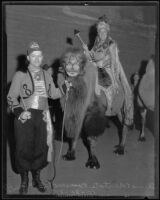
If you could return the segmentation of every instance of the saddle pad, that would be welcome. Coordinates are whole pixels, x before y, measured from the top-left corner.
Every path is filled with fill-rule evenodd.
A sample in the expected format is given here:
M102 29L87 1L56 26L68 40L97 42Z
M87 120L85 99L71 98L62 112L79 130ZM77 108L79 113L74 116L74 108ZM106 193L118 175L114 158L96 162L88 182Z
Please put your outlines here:
M112 106L112 111L113 115L118 113L122 107L125 97L123 89L121 85L120 83L117 91L117 93L116 91L113 97Z
M108 88L112 83L111 79L109 75L104 68L98 68L98 84L102 86L103 87Z

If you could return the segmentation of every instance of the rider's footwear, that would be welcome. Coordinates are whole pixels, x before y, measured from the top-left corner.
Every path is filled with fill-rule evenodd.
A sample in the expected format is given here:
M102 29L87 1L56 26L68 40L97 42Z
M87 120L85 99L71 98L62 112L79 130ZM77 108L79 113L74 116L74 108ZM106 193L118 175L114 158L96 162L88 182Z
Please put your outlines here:
M105 113L106 116L112 116L112 109L108 107Z

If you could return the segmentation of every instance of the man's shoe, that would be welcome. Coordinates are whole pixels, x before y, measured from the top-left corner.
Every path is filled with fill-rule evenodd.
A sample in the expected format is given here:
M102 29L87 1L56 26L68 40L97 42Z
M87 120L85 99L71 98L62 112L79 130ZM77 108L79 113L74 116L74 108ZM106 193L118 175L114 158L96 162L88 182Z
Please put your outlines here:
M37 171L31 171L33 179L32 178L32 183L33 187L35 187L41 192L46 192L46 188L45 187L42 183L40 179L40 170L35 170Z
M28 171L25 172L20 174L21 176L21 183L20 187L19 192L21 195L26 194L27 194L28 190L28 184L29 180L28 175Z

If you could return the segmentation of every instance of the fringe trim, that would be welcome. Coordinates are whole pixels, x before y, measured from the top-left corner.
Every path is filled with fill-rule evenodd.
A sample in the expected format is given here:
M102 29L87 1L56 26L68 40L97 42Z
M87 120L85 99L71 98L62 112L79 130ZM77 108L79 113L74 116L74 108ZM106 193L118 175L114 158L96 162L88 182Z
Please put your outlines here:
M49 110L45 110L44 112L43 110L43 115L44 115L43 119L46 123L47 135L47 144L49 148L48 150L47 161L50 162L52 161L53 143L52 145L53 135L53 129L52 125L51 118Z

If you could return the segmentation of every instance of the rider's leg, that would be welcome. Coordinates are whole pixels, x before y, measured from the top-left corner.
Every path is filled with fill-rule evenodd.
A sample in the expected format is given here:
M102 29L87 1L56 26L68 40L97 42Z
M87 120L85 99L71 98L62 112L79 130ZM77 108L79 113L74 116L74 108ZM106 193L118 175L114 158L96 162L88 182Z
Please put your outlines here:
M107 103L108 103L106 112L105 113L106 116L111 116L112 112L112 97L110 96L106 96L107 98Z
M142 112L141 110L141 115L142 119L141 124L141 128L140 132L139 141L145 141L145 135L144 131L146 119L146 115L147 111L145 108Z

